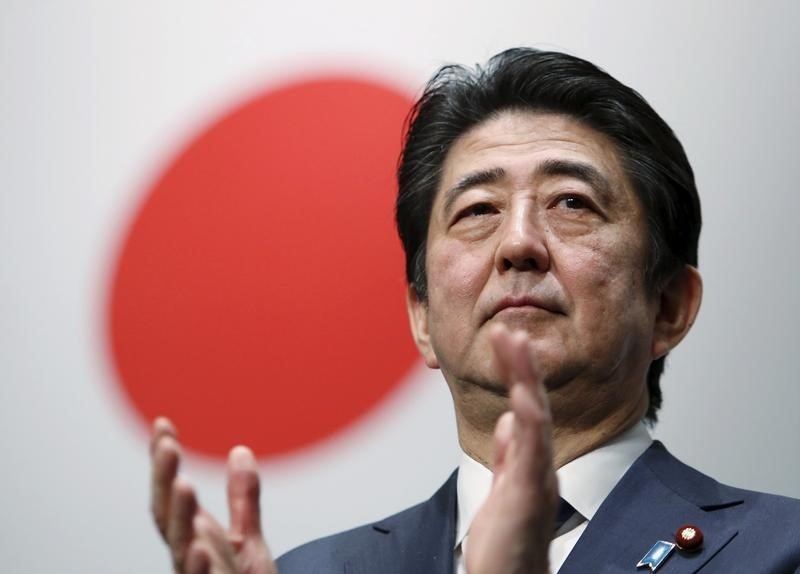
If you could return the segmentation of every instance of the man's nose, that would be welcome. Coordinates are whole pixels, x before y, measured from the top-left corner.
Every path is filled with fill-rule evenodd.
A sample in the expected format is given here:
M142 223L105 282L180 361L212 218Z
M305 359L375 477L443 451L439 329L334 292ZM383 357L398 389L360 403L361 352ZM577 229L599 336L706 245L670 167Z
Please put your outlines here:
M499 271L504 272L514 269L520 271L527 271L536 270L544 272L549 268L550 262L545 233L536 215L534 206L529 204L524 206L518 206L509 213L500 230L500 237L495 256L495 263Z

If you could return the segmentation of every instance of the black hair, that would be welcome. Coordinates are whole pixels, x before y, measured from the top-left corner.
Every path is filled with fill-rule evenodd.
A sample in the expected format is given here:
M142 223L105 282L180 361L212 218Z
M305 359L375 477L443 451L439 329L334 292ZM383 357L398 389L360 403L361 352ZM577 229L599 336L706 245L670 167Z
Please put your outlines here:
M651 294L658 294L674 274L686 264L696 266L701 220L700 204L692 169L681 144L669 126L638 93L588 61L562 53L526 48L513 48L495 55L483 66L444 65L430 80L409 115L404 147L398 165L397 227L405 251L407 279L423 302L427 300L426 269L426 241L431 211L446 156L453 143L470 129L504 111L520 110L567 115L609 137L614 144L622 165L645 210L649 227L649 247L644 272L645 285ZM653 423L663 399L658 380L663 371L665 356L651 363L646 377L650 400L646 418Z

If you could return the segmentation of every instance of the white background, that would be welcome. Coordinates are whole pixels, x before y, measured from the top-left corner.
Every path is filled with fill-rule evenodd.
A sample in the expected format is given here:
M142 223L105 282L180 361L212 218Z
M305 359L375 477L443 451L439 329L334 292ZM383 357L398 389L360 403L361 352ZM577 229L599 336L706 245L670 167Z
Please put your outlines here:
M111 261L132 210L141 199L144 184L186 138L248 93L297 71L354 70L374 74L415 91L442 62L475 63L508 46L525 45L561 49L592 60L642 93L678 133L695 168L705 220L700 253L706 293L698 325L670 360L663 384L666 401L656 433L681 458L725 482L800 498L800 382L796 372L800 311L798 151L800 84L800 4L793 2L482 2L244 2L38 2L5 0L0 7L0 513L0 554L3 572L169 572L169 562L147 515L147 430L118 396L104 345L103 310ZM304 540L379 517L428 496L456 464L457 452L449 397L437 374L420 367L407 385L366 420L316 449L263 467L265 528L276 555ZM200 487L202 501L224 517L222 467L209 461L190 459L186 470Z

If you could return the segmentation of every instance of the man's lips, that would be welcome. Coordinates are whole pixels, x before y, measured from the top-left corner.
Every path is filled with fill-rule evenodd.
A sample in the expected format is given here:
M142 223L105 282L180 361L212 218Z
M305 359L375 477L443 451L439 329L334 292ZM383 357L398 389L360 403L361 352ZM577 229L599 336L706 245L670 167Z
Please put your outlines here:
M512 310L517 309L522 310L530 308L539 309L556 314L564 314L562 307L552 300L532 295L524 295L520 296L505 296L492 306L487 320L494 317L499 313L505 310Z

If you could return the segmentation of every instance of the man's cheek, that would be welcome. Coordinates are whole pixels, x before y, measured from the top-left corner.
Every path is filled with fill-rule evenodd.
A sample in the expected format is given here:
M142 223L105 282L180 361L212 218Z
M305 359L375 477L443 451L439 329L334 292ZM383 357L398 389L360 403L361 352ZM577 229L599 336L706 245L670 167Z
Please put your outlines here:
M453 245L444 245L436 250L429 259L428 270L429 282L429 291L436 291L448 299L443 303L451 305L461 302L468 303L474 300L482 288L486 278L491 269L491 260L487 261L488 255L460 249Z
M573 250L566 258L567 262L559 272L566 287L570 292L580 293L593 292L596 297L600 294L598 290L603 290L612 282L617 280L615 276L620 270L618 261L609 258L607 253L590 247L589 249Z

